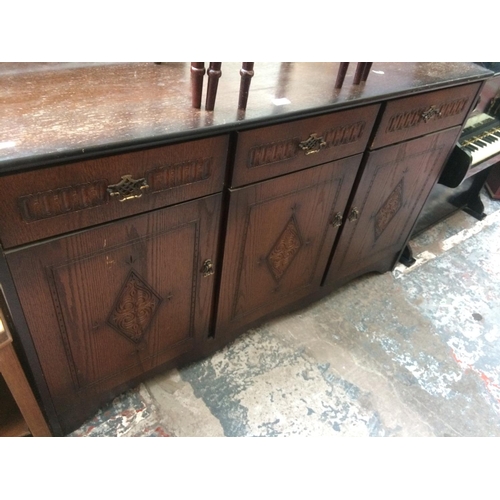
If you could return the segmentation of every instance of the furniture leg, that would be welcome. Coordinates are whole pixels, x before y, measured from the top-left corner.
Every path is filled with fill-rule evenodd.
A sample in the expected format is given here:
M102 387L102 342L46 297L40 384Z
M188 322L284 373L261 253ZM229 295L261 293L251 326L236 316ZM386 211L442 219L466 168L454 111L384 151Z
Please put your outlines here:
M204 62L191 62L191 78L192 100L192 108L200 109L201 107L202 92L203 80L205 72Z
M367 79L369 75L370 70L373 63L371 62L366 62L365 65L361 79L362 82L365 82Z
M335 84L335 89L339 89L342 87L346 74L349 64L349 62L341 62L337 73L337 78Z
M354 85L358 85L360 83L365 70L366 64L368 63L362 62L358 62L356 69L354 78L353 83Z
M245 110L247 105L251 80L254 75L253 66L254 68L254 62L243 62L242 67L240 71L241 78L240 85L239 97L238 108L240 110Z
M208 111L213 111L215 104L219 78L220 78L222 74L221 69L221 62L210 62L209 68L207 73L208 75L208 81L206 102L205 109Z

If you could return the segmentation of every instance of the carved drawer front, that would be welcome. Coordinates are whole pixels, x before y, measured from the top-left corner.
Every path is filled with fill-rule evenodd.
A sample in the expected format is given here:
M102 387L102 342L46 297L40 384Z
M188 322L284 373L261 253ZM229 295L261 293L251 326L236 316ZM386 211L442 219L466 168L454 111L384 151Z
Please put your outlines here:
M16 281L20 299L49 390L63 425L67 426L65 414L78 407L79 417L94 410L92 405L104 394L163 364L180 356L197 350L207 339L215 277L206 272L207 260L217 269L216 260L221 193L172 207L166 208L7 253L7 260Z
M222 190L227 154L228 136L217 137L84 161L71 164L1 177L2 195L0 199L0 239L4 249L131 215L215 193Z
M482 83L475 83L437 91L434 91L392 101L387 104L385 109L376 135L370 149L375 149L437 131L462 124L475 101L476 95Z
M379 108L378 104L330 114L242 132L238 134L238 139L232 185L236 187L267 179L298 170L362 152L366 146Z

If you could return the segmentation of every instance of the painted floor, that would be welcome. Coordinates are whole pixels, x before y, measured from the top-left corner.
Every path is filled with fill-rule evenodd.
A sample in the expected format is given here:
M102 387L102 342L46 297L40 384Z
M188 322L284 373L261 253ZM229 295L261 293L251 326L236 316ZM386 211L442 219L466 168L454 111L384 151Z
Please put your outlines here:
M482 223L460 211L411 242L418 263L409 269L399 264L392 273L364 276L309 307L251 330L211 357L179 370L174 370L152 379L117 398L70 436L415 436L500 436L500 204L483 195L487 216Z

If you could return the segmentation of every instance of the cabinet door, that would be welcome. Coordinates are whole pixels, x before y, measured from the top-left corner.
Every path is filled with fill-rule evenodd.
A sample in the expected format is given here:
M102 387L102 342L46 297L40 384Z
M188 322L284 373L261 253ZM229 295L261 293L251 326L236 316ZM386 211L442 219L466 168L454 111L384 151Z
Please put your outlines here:
M455 128L378 150L370 153L359 184L344 224L325 282L327 286L338 286L364 273L372 271L385 272L392 268L407 240L422 208L432 188L439 176L445 161L459 134L460 127Z
M360 162L361 154L349 158L329 163L303 171L231 191L230 204L218 314L216 340L226 339L252 322L278 310L318 290L338 228L336 221L344 211Z
M10 253L7 257L47 383L64 428L71 427L72 418L64 413L72 413L75 419L92 410L92 403L99 400L99 396L170 360L199 348L207 336L212 305L213 275L204 276L204 261L215 259L219 224L220 194L117 222Z

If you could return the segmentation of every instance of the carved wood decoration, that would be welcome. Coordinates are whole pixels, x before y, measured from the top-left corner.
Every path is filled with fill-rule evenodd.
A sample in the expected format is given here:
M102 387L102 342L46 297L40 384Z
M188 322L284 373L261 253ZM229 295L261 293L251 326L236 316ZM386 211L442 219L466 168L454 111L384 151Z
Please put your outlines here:
M295 217L292 216L267 257L267 261L271 272L276 281L279 282L283 276L302 246L303 242Z
M69 186L57 189L40 192L19 197L19 206L21 215L24 221L29 222L55 217L72 212L77 212L86 209L99 206L108 202L109 198L107 191L108 181L104 179L100 179L93 182Z
M125 337L133 342L138 343L142 341L151 324L153 318L158 309L162 299L150 286L133 271L131 271L125 282L123 287L119 295L107 320L108 324Z
M150 192L154 193L168 190L205 181L211 177L213 172L213 158L199 158L191 161L166 165L158 167L152 170L149 170L146 174L147 183L150 187Z
M376 214L374 219L375 240L377 240L402 207L403 203L403 178L393 190Z
M300 139L295 138L282 141L269 143L260 145L251 149L247 159L247 168L253 168L268 165L294 158L299 152L300 150L298 146L300 143Z

